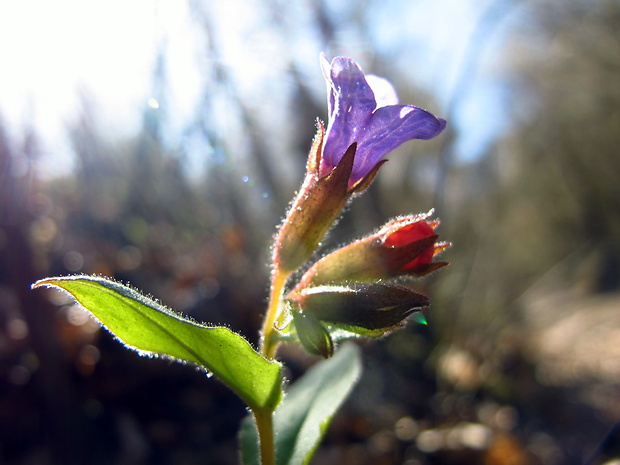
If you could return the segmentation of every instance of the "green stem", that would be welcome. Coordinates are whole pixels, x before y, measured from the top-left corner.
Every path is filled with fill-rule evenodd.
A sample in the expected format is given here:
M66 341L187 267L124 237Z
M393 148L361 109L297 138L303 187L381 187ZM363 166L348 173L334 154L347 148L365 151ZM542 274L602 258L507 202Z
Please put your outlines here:
M284 289L289 273L273 269L271 279L271 288L268 308L265 317L261 333L261 352L266 358L271 359L275 358L278 343L278 339L274 337L275 326L274 326L279 315L280 306ZM275 446L273 424L273 411L253 411L256 423L259 439L261 465L275 465Z
M261 465L275 465L275 448L273 424L273 415L271 411L253 411L256 423L259 438L260 454L260 461Z
M278 342L274 335L274 325L279 315L279 311L285 284L288 277L289 273L273 270L272 275L270 296L268 308L265 317L261 334L261 353L267 358L272 360L275 356Z

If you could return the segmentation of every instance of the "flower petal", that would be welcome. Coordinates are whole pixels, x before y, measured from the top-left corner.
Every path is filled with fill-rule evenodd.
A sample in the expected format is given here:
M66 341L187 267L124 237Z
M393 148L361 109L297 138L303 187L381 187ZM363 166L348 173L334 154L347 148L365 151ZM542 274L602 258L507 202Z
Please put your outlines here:
M352 59L341 57L335 57L327 69L326 60L322 60L322 66L329 92L329 122L327 130L328 136L325 146L321 169L321 175L325 175L334 167L351 144L359 139L359 133L368 123L373 112L377 105L373 91L359 66Z
M421 220L404 226L397 229L386 237L382 245L388 247L399 247L436 235L433 228L426 220Z
M374 75L370 74L365 76L367 81L373 92L376 102L376 108L392 105L395 105L399 103L398 97L396 91L391 83L387 79Z
M378 108L372 115L368 125L364 127L358 139L358 152L351 179L360 179L391 151L395 149L406 141L414 139L430 139L436 136L444 129L446 124L445 120L437 118L430 113L420 108L409 105L394 105Z
M319 176L323 177L331 172L354 141L358 144L355 162L348 186L351 189L373 171L381 160L391 151L407 140L416 139L429 139L438 135L445 127L445 121L437 118L424 110L410 105L397 105L398 99L392 85L385 79L371 75L365 76L360 67L353 60L343 57L335 57L330 63L322 53L321 64L328 90L329 121L319 169Z

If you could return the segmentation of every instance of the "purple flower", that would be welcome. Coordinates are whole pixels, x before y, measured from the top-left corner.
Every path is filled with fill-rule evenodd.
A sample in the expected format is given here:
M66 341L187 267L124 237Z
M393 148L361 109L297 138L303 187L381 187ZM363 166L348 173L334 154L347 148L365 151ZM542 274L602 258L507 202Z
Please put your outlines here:
M320 176L327 175L339 162L350 145L357 142L357 150L353 168L349 181L349 189L367 176L388 153L407 141L413 139L431 139L438 135L446 126L445 120L437 118L425 110L409 105L398 105L398 99L392 86L387 80L371 75L365 76L358 64L349 58L335 57L330 64L326 57L322 53L321 64L328 88L329 121L320 168Z

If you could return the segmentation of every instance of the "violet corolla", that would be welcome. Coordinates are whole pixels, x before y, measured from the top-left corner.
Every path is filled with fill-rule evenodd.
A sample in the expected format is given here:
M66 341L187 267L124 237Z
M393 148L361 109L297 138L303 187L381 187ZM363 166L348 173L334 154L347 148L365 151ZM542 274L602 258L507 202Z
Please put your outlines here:
M329 120L320 168L320 175L326 175L337 166L346 151L354 142L358 145L353 167L349 180L349 188L354 186L372 172L387 154L408 140L417 139L432 139L441 133L446 124L445 120L437 118L429 112L415 106L398 104L398 100L395 90L387 80L373 75L365 75L357 63L350 58L336 57L330 62L322 53L321 64L328 91Z

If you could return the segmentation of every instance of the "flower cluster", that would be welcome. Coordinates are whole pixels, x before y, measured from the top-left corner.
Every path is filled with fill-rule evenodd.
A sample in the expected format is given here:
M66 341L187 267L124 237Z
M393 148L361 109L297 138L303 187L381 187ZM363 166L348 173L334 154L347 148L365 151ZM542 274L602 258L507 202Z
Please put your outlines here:
M387 80L370 75L365 76L358 64L349 58L337 57L330 63L322 54L321 63L327 86L328 94L329 123L326 132L320 121L308 160L304 183L279 231L274 250L274 264L277 269L290 272L303 265L316 249L325 234L337 218L352 195L363 191L368 187L385 161L385 156L406 141L414 139L430 139L441 133L446 125L445 121L418 107L398 104L395 91Z
M393 87L387 80L371 75L365 75L357 64L349 58L337 57L330 62L322 54L321 64L328 91L329 123L326 130L320 120L308 160L304 182L277 234L273 250L272 298L281 298L285 279L308 261L351 197L363 191L371 184L389 153L404 142L414 139L432 139L443 131L447 122L416 106L399 104ZM333 352L333 345L330 331L336 328L363 335L380 335L400 324L412 312L428 305L427 297L389 281L398 278L423 276L447 264L432 259L450 244L437 241L438 220L429 220L430 213L397 218L387 223L376 232L330 253L312 265L284 297L285 304L274 309L278 313L268 323L280 328L287 322L305 348L311 353L327 357ZM273 328L269 326L264 328L263 339Z
M379 336L397 326L411 313L429 305L428 298L405 287L390 283L394 278L411 277L421 277L449 263L432 259L450 244L436 241L438 237L434 230L439 224L438 220L431 221L427 219L429 214L398 218L387 223L376 232L330 253L319 260L306 271L292 291L285 296L292 305L294 320L301 343L309 352L327 357L333 349L326 330L322 332L316 323L311 331L302 331L311 327L306 317L304 327L300 327L300 314L311 315L314 319L325 322L336 328L345 329L356 334ZM315 341L324 341L328 344L320 345ZM316 333L319 337L309 338Z

